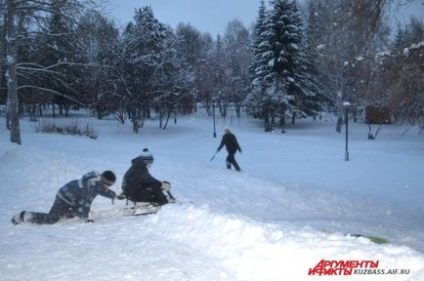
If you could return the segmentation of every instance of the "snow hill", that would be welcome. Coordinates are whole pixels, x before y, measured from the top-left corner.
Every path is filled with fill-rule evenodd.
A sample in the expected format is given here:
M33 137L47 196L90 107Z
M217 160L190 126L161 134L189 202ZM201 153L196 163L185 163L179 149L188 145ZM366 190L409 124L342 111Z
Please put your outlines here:
M320 120L301 120L287 128L287 133L263 133L260 121L231 116L217 119L217 138L213 138L213 121L200 113L181 118L165 130L158 129L158 121L148 121L138 135L132 133L130 123L122 125L111 118L101 121L85 117L80 118L92 123L99 135L96 140L81 137L34 133L34 124L22 119L21 125L23 145L9 144L9 133L0 125L0 257L0 280L73 280L110 280L147 281L151 280L240 281L322 280L383 281L424 281L424 197L423 185L424 143L419 130L392 125L384 126L375 141L367 140L368 126L353 122L349 128L349 143L350 161L344 161L345 134L335 133L335 122L330 115ZM10 223L11 217L22 210L48 212L57 190L65 183L89 171L111 169L118 175L118 182L111 188L119 192L122 177L132 160L147 146L156 158L150 172L157 178L170 181L173 186L172 192L182 203L165 206L157 215L134 217L122 216L123 201L115 201L114 206L108 199L97 197L92 207L93 225L74 220L41 226L24 224L15 226ZM238 138L244 153L235 155L242 169L241 173L225 170L225 151L221 151L214 160L209 161L218 146L224 126L229 126ZM320 269L335 269L345 262L345 270L359 265L353 262L378 261L378 268L370 268L364 263L361 271L345 276L307 275L322 261L338 262ZM347 233L381 236L389 240L390 244L376 244L365 238L349 237Z

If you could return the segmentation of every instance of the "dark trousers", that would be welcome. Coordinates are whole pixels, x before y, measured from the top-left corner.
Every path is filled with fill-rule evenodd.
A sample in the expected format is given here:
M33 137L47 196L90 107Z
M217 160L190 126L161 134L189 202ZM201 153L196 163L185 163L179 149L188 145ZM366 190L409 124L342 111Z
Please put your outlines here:
M148 187L146 188L141 188L137 189L133 196L131 196L130 200L136 202L146 202L155 203L160 205L164 205L168 203L168 201L166 197L163 193L161 188L159 186L158 188L152 187Z
M32 215L28 222L39 224L54 224L62 218L72 218L77 216L77 210L73 207L58 197L56 198L53 205L48 213L32 212L26 212Z
M240 168L238 164L235 159L235 152L233 153L228 153L228 155L226 159L226 161L227 169L231 169L231 165L235 167L234 168L238 171L240 171Z

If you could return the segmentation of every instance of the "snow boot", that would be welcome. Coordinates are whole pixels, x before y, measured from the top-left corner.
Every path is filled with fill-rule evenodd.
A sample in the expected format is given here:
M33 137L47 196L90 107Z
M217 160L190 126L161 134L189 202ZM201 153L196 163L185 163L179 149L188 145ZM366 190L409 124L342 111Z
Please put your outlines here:
M23 211L17 214L12 217L11 222L15 225L22 223L24 220L25 211Z
M24 211L21 212L17 214L12 217L11 222L15 225L25 222L29 222L32 217L32 214L28 212Z

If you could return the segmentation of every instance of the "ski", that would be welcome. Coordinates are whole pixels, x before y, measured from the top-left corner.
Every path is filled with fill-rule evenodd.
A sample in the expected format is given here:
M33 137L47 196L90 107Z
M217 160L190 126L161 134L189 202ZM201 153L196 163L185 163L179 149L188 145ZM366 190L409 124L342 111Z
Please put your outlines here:
M369 240L374 243L379 244L385 244L390 243L388 242L390 241L385 238L377 236L371 235L367 235L356 233L344 233L343 235L345 236L357 238L365 238ZM333 232L327 230L323 230L324 232L329 234L333 234Z

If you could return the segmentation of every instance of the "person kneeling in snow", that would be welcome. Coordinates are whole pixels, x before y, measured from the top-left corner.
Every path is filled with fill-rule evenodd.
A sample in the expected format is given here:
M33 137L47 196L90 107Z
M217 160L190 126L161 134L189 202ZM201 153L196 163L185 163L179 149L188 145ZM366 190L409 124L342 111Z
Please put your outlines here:
M116 175L111 171L105 171L101 174L94 171L83 175L81 179L73 180L60 188L57 194L53 205L48 213L31 212L23 211L12 218L12 224L18 224L24 222L39 224L53 224L63 218L69 219L76 217L83 219L87 222L94 222L88 218L92 202L98 194L108 198L115 199L117 196L115 192L108 188L116 182Z
M148 202L157 205L164 205L173 202L173 198L169 192L171 185L168 181L159 181L150 174L148 170L154 162L153 156L146 147L140 155L131 161L132 165L124 175L122 183L122 194L118 196L118 199L127 199L134 202ZM169 198L163 193L168 191Z

